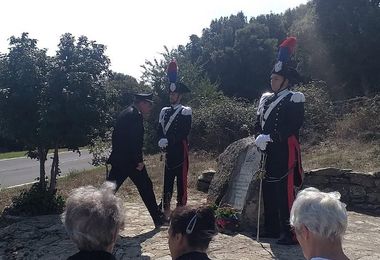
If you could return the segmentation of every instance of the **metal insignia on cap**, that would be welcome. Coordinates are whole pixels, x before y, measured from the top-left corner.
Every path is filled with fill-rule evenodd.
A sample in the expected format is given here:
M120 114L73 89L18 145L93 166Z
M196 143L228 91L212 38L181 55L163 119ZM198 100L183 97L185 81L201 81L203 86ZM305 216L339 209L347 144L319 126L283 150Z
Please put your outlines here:
M176 90L176 87L175 83L171 83L170 86L170 91L173 92Z
M283 62L279 61L275 64L274 70L276 71L274 72L278 72L281 71L282 67L282 63Z

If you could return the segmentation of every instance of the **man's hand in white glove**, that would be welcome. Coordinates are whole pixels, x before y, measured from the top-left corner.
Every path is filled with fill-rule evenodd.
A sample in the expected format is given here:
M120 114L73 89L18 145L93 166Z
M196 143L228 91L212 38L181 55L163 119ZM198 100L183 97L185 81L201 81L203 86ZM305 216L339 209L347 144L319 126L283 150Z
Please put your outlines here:
M265 151L266 149L267 144L268 142L272 142L272 138L271 140L270 135L260 134L260 135L256 137L255 142L256 145L260 150Z
M168 140L165 138L161 138L158 143L158 146L162 149L166 148L168 144Z

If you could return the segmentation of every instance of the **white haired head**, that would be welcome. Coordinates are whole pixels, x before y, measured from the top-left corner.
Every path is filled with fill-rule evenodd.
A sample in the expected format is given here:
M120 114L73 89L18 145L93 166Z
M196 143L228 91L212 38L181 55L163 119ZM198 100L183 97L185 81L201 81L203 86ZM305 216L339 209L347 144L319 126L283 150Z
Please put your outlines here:
M334 241L339 240L341 241L347 226L347 216L346 205L340 201L340 192L322 192L315 188L306 188L298 193L297 197L293 204L290 215L290 224L294 227L297 232L303 225L314 234L322 238L326 238Z
M98 189L92 186L85 186L73 190L67 200L65 212L62 215L62 220L70 237L80 250L92 251L97 250L105 250L114 244L118 233L124 226L125 216L125 212L120 199L115 196L114 192L115 188L115 184L110 182L106 182Z

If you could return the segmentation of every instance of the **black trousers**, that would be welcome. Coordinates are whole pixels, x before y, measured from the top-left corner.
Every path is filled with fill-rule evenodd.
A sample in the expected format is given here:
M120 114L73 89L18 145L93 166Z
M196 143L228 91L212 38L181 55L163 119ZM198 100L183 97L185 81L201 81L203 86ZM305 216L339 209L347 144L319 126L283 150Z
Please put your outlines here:
M170 169L172 168L165 167L164 180L164 195L163 199L164 209L170 209L170 202L172 197L175 179L176 179L177 189L177 206L182 206L186 205L187 201L187 169L183 168L188 166L182 164L177 167Z
M153 189L152 182L148 175L145 166L140 172L132 166L118 165L113 165L107 179L108 181L112 181L116 182L116 192L127 178L130 177L132 181L136 186L141 197L154 222L159 222L161 214L162 214L158 207L156 199Z
M289 222L290 210L288 204L288 197L287 178L285 178L278 182L271 182L263 181L263 190L264 212L264 217L265 221L264 226L266 231L271 233L280 234L291 236L291 230Z

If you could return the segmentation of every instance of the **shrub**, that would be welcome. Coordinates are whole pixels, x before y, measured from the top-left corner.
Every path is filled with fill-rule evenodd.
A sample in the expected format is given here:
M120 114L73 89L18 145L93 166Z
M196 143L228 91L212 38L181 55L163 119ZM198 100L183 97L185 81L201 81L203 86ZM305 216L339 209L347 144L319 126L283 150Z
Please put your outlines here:
M205 150L211 152L222 152L228 145L237 140L245 137L250 136L256 116L256 110L253 104L241 100L228 98L221 96L219 98L210 100L211 99L205 99L201 101L202 105L194 109L192 128L190 136L190 143L191 147L197 150Z
M112 146L111 142L112 134L112 129L106 133L105 137L98 137L92 140L90 145L89 146L89 153L92 154L92 165L97 166L105 165L107 160L108 160L111 150L111 146Z
M364 97L359 99L349 100L345 102L345 108L347 113L343 115L342 119L337 121L335 125L335 131L338 138L350 139L354 138L358 138L363 141L369 141L380 140L380 96L376 96L372 98L368 98Z
M17 216L31 216L53 214L58 214L62 213L64 208L65 202L64 198L60 195L56 194L56 191L50 192L47 186L41 186L40 183L34 183L29 190L22 191L20 195L12 199L12 203L9 207L4 210L4 214L7 214Z
M327 87L325 83L321 81L315 81L311 83L297 88L296 87L295 91L300 91L304 93L306 101L305 102L305 118L301 133L303 140L311 144L315 144L323 140L325 136L329 133L333 126L332 122L336 121L336 116L333 104L331 99L327 91Z

